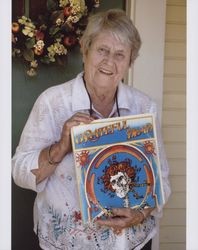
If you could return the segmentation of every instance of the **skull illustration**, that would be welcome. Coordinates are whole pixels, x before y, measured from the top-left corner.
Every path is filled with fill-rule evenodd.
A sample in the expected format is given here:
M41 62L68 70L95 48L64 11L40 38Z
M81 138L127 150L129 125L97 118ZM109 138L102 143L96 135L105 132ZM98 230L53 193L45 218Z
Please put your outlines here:
M128 176L126 172L119 172L115 175L111 176L110 181L112 187L115 191L117 196L121 198L127 197L126 196L130 189L129 184L131 183L131 179Z

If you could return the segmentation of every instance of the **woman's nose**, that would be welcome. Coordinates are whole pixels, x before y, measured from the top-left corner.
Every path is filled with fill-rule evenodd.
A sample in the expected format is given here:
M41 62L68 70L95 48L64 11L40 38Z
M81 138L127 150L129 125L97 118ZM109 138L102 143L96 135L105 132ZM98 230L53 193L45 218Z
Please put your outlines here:
M115 59L114 54L110 53L107 55L106 54L104 59L106 63L111 65L115 63Z

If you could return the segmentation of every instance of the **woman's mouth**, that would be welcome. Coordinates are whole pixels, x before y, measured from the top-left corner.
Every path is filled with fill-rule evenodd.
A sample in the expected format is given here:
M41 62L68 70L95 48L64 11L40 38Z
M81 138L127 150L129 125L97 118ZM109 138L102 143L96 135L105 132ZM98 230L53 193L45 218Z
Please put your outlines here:
M110 76L113 75L113 72L109 70L103 69L99 69L99 72L106 75Z

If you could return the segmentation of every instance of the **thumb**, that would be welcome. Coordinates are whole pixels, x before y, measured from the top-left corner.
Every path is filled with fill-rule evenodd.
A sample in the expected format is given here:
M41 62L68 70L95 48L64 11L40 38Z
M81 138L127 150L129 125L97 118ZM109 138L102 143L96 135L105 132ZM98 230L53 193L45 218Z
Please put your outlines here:
M126 215L130 212L130 208L113 208L112 210L113 216L125 216L123 217L128 216Z

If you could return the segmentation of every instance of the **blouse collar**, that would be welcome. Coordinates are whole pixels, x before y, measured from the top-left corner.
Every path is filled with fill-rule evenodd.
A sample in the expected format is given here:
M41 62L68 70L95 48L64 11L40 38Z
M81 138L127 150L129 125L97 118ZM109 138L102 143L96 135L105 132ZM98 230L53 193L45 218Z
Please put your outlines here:
M72 108L73 112L75 112L85 110L89 110L90 106L89 96L88 95L83 82L83 72L79 73L81 74L78 74L73 84L72 89ZM131 109L129 100L127 99L129 98L125 89L126 87L121 81L118 86L118 103L119 109L125 109L129 110Z

